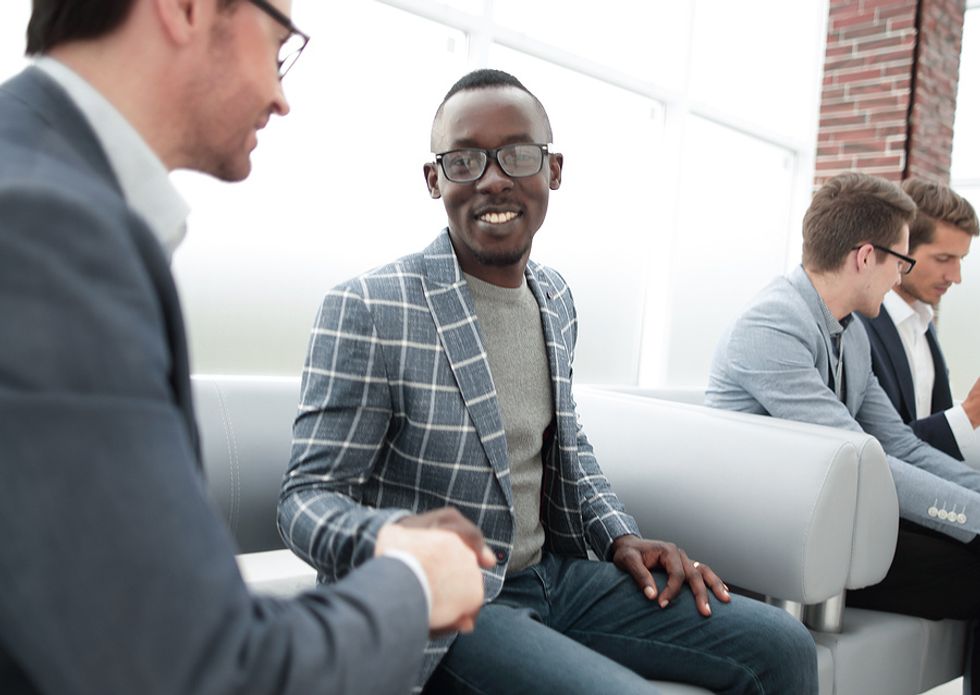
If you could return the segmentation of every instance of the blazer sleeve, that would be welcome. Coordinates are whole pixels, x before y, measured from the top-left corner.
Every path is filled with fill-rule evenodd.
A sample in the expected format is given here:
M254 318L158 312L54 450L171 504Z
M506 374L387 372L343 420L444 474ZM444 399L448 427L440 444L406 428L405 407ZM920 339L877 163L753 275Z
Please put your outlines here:
M313 329L303 374L299 410L294 425L291 461L283 483L277 518L282 537L296 554L332 579L342 577L352 568L373 557L377 534L383 525L409 514L405 509L379 509L361 504L363 488L380 454L393 410L380 341L362 295L347 286L330 291L323 301Z
M915 434L921 439L937 449L960 461L964 459L951 428L945 412L941 412L913 421L910 425Z
M0 187L0 447L0 531L0 646L38 690L48 692L147 693L338 693L408 691L417 675L427 634L424 593L407 566L385 558L371 563L349 581L287 601L251 596L237 571L231 537L206 497L185 421L167 385L167 356L159 307L132 252L130 235L142 222L113 206L35 187Z

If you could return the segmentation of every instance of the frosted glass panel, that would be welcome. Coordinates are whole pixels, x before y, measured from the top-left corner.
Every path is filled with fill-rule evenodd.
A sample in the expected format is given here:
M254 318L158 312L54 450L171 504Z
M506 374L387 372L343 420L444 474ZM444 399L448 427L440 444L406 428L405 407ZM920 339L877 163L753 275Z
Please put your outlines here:
M471 14L480 15L484 14L485 0L440 0L439 4L442 4L454 9Z
M541 99L551 117L557 150L566 155L562 186L551 195L548 218L536 238L532 258L557 268L571 285L579 312L580 330L575 366L577 381L596 383L633 383L637 375L642 314L650 257L667 232L657 220L664 203L658 199L662 108L653 101L499 46L491 49L491 64L513 73Z
M692 66L691 97L735 117L771 130L773 134L800 140L811 137L819 103L819 78L822 69L823 31L827 9L826 2L802 2L782 0L748 0L741 2L726 0L697 0L696 5Z
M941 303L937 325L950 373L950 381L954 398L963 399L980 375L980 344L977 339L977 317L980 312L980 240L974 239L970 254L962 265L962 283L952 288ZM966 11L957 100L952 157L952 185L957 192L967 197L976 209L980 210L980 84L980 7Z
M26 44L26 29L30 13L31 3L26 0L18 0L14 2L6 0L0 10L0 81L4 80L18 72L27 65L28 61L23 55Z
M954 139L951 172L952 180L973 179L980 181L980 99L980 9L972 9L966 12L954 128Z
M575 54L618 69L667 89L682 89L686 73L692 0L567 0L557 3L552 0L494 0L494 18L499 24Z
M661 272L670 272L670 333L666 384L672 386L705 385L713 351L722 332L736 317L741 308L771 279L784 271L788 236L800 222L789 220L794 159L788 152L693 116L688 122L681 173L678 223L672 253L662 261Z
M379 3L356 2L334 3L296 2L295 23L314 37L284 83L293 111L285 118L273 118L253 155L253 175L242 184L228 185L188 172L174 177L192 205L189 238L175 256L174 266L188 319L194 371L205 372L299 374L314 313L327 289L350 276L425 246L446 223L441 204L428 198L421 165L428 160L431 119L446 90L465 72L466 38L459 32Z

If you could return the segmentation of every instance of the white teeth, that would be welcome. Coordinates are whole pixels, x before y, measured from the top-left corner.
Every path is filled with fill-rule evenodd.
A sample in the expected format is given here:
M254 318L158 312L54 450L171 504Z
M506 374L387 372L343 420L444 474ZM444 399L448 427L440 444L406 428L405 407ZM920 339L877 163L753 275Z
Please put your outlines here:
M518 216L518 213L511 211L505 212L488 212L479 216L479 220L493 224L502 224L510 221L514 219Z

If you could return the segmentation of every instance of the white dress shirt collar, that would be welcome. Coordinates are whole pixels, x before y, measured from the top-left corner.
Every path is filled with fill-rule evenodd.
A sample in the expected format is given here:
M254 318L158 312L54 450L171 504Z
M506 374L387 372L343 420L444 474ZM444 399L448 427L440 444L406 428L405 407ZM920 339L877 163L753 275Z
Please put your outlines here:
M931 306L916 299L911 306L896 291L892 290L885 295L883 304L896 327L909 320L913 320L917 333L924 334L927 330L934 317L934 311Z
M170 258L185 235L189 207L171 182L166 167L137 131L108 100L80 76L62 63L48 56L42 56L35 60L35 66L58 83L66 92L85 117L97 137L118 180L125 199L132 209L142 216Z

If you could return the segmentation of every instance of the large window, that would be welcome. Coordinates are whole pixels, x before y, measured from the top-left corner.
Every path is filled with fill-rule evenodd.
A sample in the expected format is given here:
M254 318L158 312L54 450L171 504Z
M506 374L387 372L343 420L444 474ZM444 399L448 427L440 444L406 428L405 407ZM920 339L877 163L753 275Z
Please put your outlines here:
M970 200L976 209L980 210L980 103L980 1L972 0L968 5L965 20L954 131L951 179L952 187ZM943 300L938 327L950 371L951 385L954 397L964 398L980 375L980 353L976 336L977 317L980 304L980 241L974 240L972 250L962 267L962 285L953 288Z
M580 381L703 386L715 341L740 307L771 278L799 260L799 223L810 195L828 0L607 0L441 0L293 0L294 20L314 38L285 83L293 113L262 131L250 180L230 187L187 172L175 176L193 208L188 239L175 257L174 267L188 320L195 371L298 374L317 305L326 289L353 274L425 246L446 222L440 203L428 198L422 175L432 114L448 87L466 71L485 65L511 71L542 99L553 121L556 148L566 156L562 187L552 195L549 216L535 243L534 258L557 268L570 282L578 303L581 325L575 377ZM23 26L27 7L0 27ZM4 55L6 75L22 64Z

